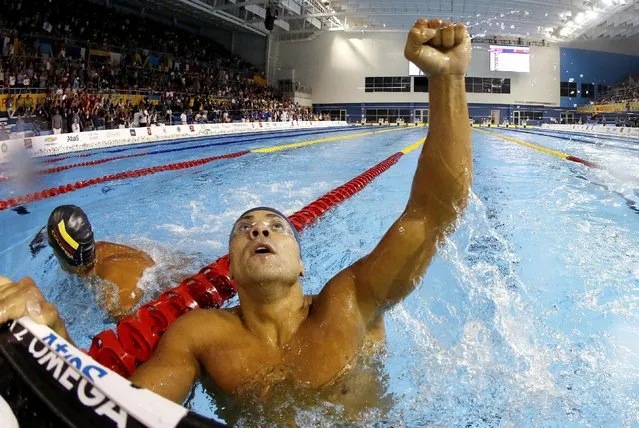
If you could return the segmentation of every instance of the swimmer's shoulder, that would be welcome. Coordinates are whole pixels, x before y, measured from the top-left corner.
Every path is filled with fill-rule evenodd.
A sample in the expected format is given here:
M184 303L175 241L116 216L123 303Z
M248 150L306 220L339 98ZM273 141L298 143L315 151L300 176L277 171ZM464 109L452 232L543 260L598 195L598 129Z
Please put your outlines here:
M170 328L173 329L178 329L199 342L205 342L206 345L210 345L212 341L218 341L230 334L236 334L241 332L244 328L239 312L236 308L230 308L228 309L199 309L191 311L178 318Z
M172 348L188 349L198 361L206 366L213 364L218 357L230 349L237 349L238 345L242 346L245 340L249 340L249 336L240 318L235 310L219 309L198 309L188 312L180 317L170 326L165 335L170 340Z
M150 266L153 266L155 263L152 258L143 251L139 249L132 247L120 244L103 241L98 241L96 244L96 251L100 260L103 262L109 261L115 259L127 259Z

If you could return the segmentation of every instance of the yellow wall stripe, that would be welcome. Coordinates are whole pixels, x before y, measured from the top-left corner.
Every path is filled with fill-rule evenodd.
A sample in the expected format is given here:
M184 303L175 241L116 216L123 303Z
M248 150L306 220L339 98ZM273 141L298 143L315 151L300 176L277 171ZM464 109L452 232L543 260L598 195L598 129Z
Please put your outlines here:
M504 136L496 133L490 132L480 129L475 128L474 131L475 131L487 134L509 141L531 148L542 152L556 156L560 158L565 159L570 155L557 151L550 149L513 138Z
M400 130L410 130L410 128L393 128L395 129L382 130L359 133L343 136L345 135L331 137L315 140L270 147L251 150L250 153L269 153L277 151L300 147L321 143L329 142L333 141L350 139L368 135L388 132L392 132Z
M75 250L77 250L79 246L79 244L67 233L64 221L62 220L58 223L58 228L61 235L66 242Z

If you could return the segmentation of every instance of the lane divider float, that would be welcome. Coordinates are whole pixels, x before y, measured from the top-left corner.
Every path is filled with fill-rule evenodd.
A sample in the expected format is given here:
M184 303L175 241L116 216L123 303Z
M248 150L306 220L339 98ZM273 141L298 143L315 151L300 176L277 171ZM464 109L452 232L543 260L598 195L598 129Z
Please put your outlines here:
M164 146L170 146L182 144L195 141L215 139L216 141L234 138L234 141L218 143L218 145L237 144L237 137L258 137L249 139L243 138L242 142L276 139L285 136L291 137L294 136L324 134L329 133L350 131L354 130L352 126L343 126L345 127L323 128L319 129L315 128L292 130L274 130L267 132L257 133L253 132L249 133L220 135L218 136L213 135L172 139L136 147L132 145L126 145L118 148L114 148L105 152L110 153L118 153L139 148L148 148L157 147L158 143Z
M27 203L58 196L62 194L69 193L87 187L107 182L132 178L136 178L169 170L175 170L186 169L206 164L218 160L236 158L251 153L257 153L272 152L287 149L340 140L346 140L369 135L409 129L411 128L394 128L390 129L365 132L353 134L330 137L298 143L289 144L266 148L269 150L261 149L243 151L188 161L117 173L86 180L82 180L75 183L71 183L57 187L19 196L5 200L0 200L0 211L4 210Z
M47 163L54 163L73 158L81 158L88 157L94 155L94 153L84 153L82 154L81 154L65 156L42 160L40 163L44 164Z
M58 187L45 190L20 196L6 200L0 200L0 211L8 209L12 207L39 200L58 196L58 195L72 192L87 187L111 181L120 180L130 178L136 178L161 172L171 170L177 170L189 168L202 165L218 160L236 158L251 153L248 151L243 151L224 155L216 156L190 161L170 164L142 169L127 171L86 180L76 182L75 184L62 185Z
M255 149L251 150L252 153L270 153L278 151L307 146L322 143L335 141L345 139L350 139L373 134L378 134L392 132L399 130L405 130L406 128L393 128L389 129L375 131L363 132L345 136L336 136L302 142L286 144L277 146Z
M35 171L36 174L43 175L61 172L70 169L80 167L93 166L122 159L169 153L206 148L214 146L220 146L232 144L238 144L237 140L228 142L216 142L203 144L184 146L186 147L173 148L123 155L96 160L48 168ZM243 139L242 143L254 141L266 140L281 137L279 135L250 139ZM0 177L0 182L10 181L16 179L17 175ZM325 132L314 131L310 133L302 133L296 134L293 136L311 135ZM72 158L72 155L65 158L56 158L60 160ZM86 157L93 154L85 154L80 157ZM345 129L340 128L342 132ZM136 147L139 149L145 147ZM112 151L117 152L122 150ZM188 140L189 142L194 140Z
M505 136L497 133L486 131L481 129L473 128L473 130L503 139L541 152L555 156L562 159L583 164L590 167L600 169L605 169L600 165L583 159L572 155L530 143L517 139L510 137Z
M327 133L342 132L354 129L348 125L347 127L336 127L316 129L278 130L266 132L254 132L239 134L211 135L171 139L148 144L133 144L107 150L100 150L96 152L65 156L41 161L40 163L52 163L78 157L87 157L105 153L120 153L124 151L145 149L150 148L156 148L160 146L170 146L198 141L205 140L213 140L217 142L215 145L220 145L237 144L237 136L250 137L259 137L257 138L243 139L242 142L246 142L275 139L290 134L291 137ZM218 142L224 140L235 137L235 140L228 142ZM368 127L365 129L370 129L373 127Z
M96 335L87 353L98 362L125 377L130 377L138 366L149 359L161 337L171 323L185 313L195 309L218 308L236 294L236 287L229 275L229 258L228 254L201 269L198 273L184 280L177 286L163 293L157 298L140 307L134 314L126 317L119 321L115 330L106 330ZM403 156L418 148L426 139L422 139L417 142L396 153L344 184L332 190L300 210L288 217L296 229L301 232L319 219L322 215L360 191L376 178L395 164Z
M576 142L580 142L591 145L598 145L596 141L588 140L574 136L558 135L561 134L573 134L580 137L597 138L597 135L587 136L581 134L564 131L557 131L541 132L529 130L517 129L507 129L506 131L516 132L544 136L552 138ZM613 147L618 149L631 151L635 152L639 152L639 148L628 145L608 144L609 147ZM611 138L603 138L615 142L624 140L615 140ZM603 135L598 135L601 137L606 137ZM628 139L624 141L628 144Z
M141 153L125 155L97 160L88 161L79 163L60 166L39 170L34 172L39 175L43 175L60 172L70 169L78 167L93 166L117 160L128 158L140 157L149 154L148 152ZM15 175L10 175L12 176L0 177L0 182L9 181L16 179L19 176Z
M639 183L639 177L612 170L598 163L592 162L579 157L560 152L520 140L495 133L477 129L474 130L481 132L512 142L546 153L553 155L566 160L582 164L591 168L602 170L607 172L617 179L635 182L635 183Z

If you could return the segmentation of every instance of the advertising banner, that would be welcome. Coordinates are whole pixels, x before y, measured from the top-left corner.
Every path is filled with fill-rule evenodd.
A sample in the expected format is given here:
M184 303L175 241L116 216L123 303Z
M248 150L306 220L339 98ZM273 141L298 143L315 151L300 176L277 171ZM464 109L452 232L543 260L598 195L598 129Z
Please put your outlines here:
M572 125L550 124L543 124L541 128L560 131L572 131L590 133L597 135L620 135L635 138L639 138L639 128L609 126L597 125Z
M12 157L19 156L41 157L88 150L110 147L153 142L159 142L176 139L239 134L280 130L339 127L347 126L347 122L337 121L326 121L322 122L255 122L220 124L204 124L182 125L107 130L77 133L52 135L15 139L0 142L0 162L8 162Z

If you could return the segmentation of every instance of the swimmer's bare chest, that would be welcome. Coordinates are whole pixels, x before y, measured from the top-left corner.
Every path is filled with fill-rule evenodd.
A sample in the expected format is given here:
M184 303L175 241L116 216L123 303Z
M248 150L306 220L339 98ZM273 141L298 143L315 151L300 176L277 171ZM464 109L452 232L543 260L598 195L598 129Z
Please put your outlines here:
M314 389L332 386L352 370L358 355L371 344L384 342L384 328L382 319L371 328L365 330L354 317L336 315L333 319L309 316L302 324L289 342L280 346L271 345L257 339L246 330L239 317L226 324L224 339L208 350L200 359L203 369L223 392L232 395L236 395L248 389L257 394L266 397L273 385L291 382L297 386Z

